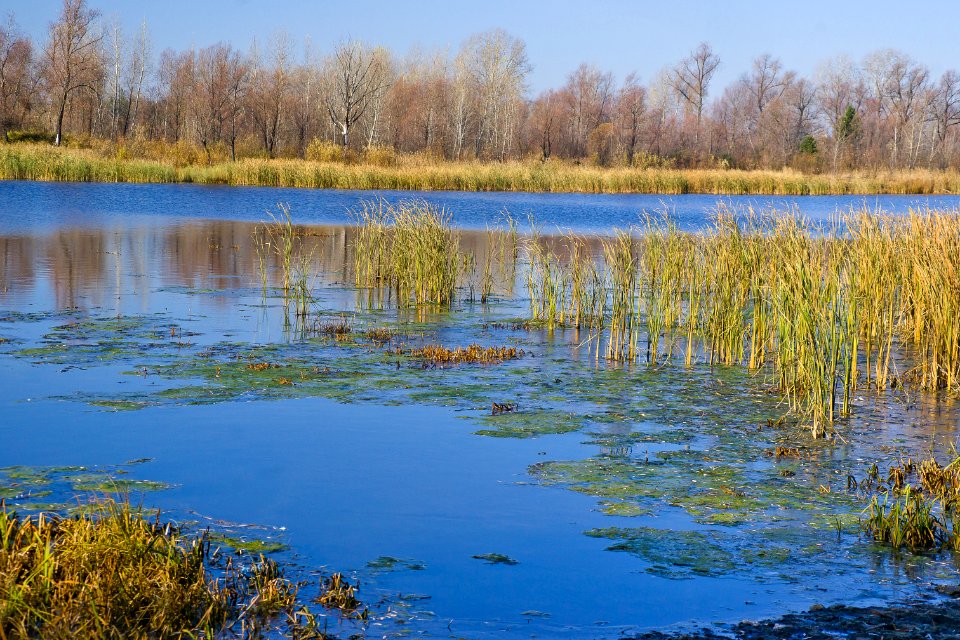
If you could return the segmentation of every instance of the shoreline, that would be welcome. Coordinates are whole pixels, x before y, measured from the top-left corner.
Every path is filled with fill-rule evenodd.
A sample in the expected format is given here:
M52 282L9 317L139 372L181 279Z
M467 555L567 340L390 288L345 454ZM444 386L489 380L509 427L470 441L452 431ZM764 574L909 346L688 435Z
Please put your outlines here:
M494 163L468 162L426 162L421 158L402 158L394 165L365 164L285 159L244 159L206 164L177 164L164 160L140 158L108 157L88 149L59 148L33 144L0 144L0 180L25 180L47 182L153 183L357 190L544 193L569 194L646 194L650 195L779 196L839 195L854 196L899 195L960 195L960 172L921 171L886 173L805 174L789 170L605 168L540 161Z
M911 640L915 638L936 638L944 640L960 638L960 589L953 588L938 589L931 602L915 598L876 606L832 605L827 607L815 605L808 610L755 621L746 619L730 625L705 625L697 630L672 632L650 631L629 637L629 640L793 640L801 638L808 640L834 640L839 637L862 638L881 638L885 640Z

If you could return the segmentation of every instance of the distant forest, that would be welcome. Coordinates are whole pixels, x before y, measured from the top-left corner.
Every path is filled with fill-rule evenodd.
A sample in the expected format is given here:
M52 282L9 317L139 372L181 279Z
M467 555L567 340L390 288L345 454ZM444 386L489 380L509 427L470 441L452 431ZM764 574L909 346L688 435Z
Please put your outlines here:
M693 44L690 54L644 82L632 74L621 80L587 63L571 71L563 85L531 96L527 81L532 67L522 39L498 29L467 39L455 54L421 52L402 58L375 43L348 40L318 51L299 46L282 33L243 52L224 42L187 50L157 49L145 23L137 33L126 33L83 0L65 0L42 43L24 36L12 14L0 30L0 138L10 141L31 139L79 147L101 141L171 144L198 148L201 158L290 157L321 159L381 151L450 160L560 159L604 166L800 169L804 171L887 170L960 166L960 74L952 70L935 79L923 64L894 49L879 50L858 61L841 56L824 61L810 78L787 70L775 56L762 53L734 83L721 88L712 82L722 60L708 43Z

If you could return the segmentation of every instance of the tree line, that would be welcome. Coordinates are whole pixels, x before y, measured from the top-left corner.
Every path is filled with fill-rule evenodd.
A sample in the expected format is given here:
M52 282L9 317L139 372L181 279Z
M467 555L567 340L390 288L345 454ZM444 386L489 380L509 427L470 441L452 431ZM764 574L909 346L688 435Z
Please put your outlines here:
M135 34L125 34L117 21L106 20L84 0L65 0L44 41L37 44L21 32L12 15L0 29L0 138L11 140L42 134L58 145L65 140L151 140L195 145L211 157L321 157L338 149L345 155L384 150L453 160L564 159L610 166L777 168L790 166L804 170L948 168L960 166L960 74L951 69L936 79L924 65L893 49L877 50L858 62L841 55L823 62L809 78L788 70L774 55L761 54L741 76L724 88L712 82L723 61L706 42L644 83L634 73L619 81L612 74L585 63L570 73L563 85L531 96L527 82L532 69L523 40L498 29L471 36L455 54L418 52L401 58L384 48L355 40L343 41L327 52L297 47L282 33L243 52L226 43L156 54L146 24Z

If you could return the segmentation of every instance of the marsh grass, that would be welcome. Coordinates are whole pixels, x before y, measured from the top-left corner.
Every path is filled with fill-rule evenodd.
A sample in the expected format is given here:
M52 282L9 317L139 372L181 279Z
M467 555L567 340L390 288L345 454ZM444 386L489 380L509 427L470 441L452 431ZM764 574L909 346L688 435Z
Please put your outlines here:
M380 200L364 202L355 214L358 227L354 246L356 283L358 287L371 288L386 287L393 291L400 306L433 304L439 306L448 306L454 299L466 263L465 254L461 252L459 234L451 227L450 214L423 201L403 201L395 205Z
M960 392L960 215L957 211L910 210L905 217L854 209L827 224L812 225L795 211L777 212L734 211L719 205L708 229L700 233L683 233L664 215L648 215L641 225L601 240L602 251L584 258L583 245L572 235L565 245L551 247L534 231L528 242L530 315L533 321L548 327L580 325L590 316L590 326L605 328L607 359L622 362L642 361L654 367L669 364L681 355L686 367L700 360L714 366L741 366L764 374L815 436L827 435L836 421L850 414L857 388L891 389L910 383L926 392Z
M0 144L0 178L57 181L182 183L351 189L564 192L746 195L911 194L960 193L960 174L955 172L919 171L813 175L792 171L754 171L710 169L684 170L653 168L608 168L560 162L519 161L503 162L445 162L421 156L398 156L388 163L372 157L358 164L347 164L324 154L316 156L320 161L283 159L245 159L234 162L218 160L208 165L206 155L179 150L172 153L141 153L139 158L130 158L129 150L106 147L101 151L61 148L38 144Z
M71 518L45 514L22 518L0 504L0 637L34 638L221 637L265 629L278 614L291 609L296 599L296 587L283 576L277 564L262 557L242 566L231 557L218 564L209 539L184 537L177 528L149 518L126 503L109 500L96 503Z
M447 213L419 200L393 205L381 200L365 202L356 213L353 268L356 285L382 301L387 294L400 307L449 309L465 283L480 290L480 303L487 303L494 290L496 264L517 263L518 252L523 251L531 326L588 331L584 343L610 361L665 366L679 359L689 368L699 361L714 366L744 367L763 376L782 396L790 411L817 436L828 435L836 421L850 415L857 389L885 390L909 384L928 392L960 392L960 241L960 214L956 211L912 210L902 217L855 209L826 224L812 224L794 211L740 211L718 206L705 232L681 232L667 215L648 215L641 225L598 240L569 233L545 237L532 221L530 233L520 243L514 222L485 232L486 246L464 249ZM286 299L295 301L297 318L303 326L312 300L307 272L312 257L306 255L287 208L281 207L281 214L261 231L260 252L269 248L280 266Z

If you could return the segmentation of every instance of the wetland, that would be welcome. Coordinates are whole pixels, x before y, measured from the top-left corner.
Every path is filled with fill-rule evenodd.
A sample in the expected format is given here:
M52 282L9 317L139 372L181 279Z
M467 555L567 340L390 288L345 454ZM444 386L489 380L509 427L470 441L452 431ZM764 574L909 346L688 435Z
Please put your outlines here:
M957 198L747 198L359 192L191 186L0 182L0 499L21 517L84 518L113 496L162 519L274 580L257 558L275 563L298 593L288 615L255 627L268 637L312 631L339 637L615 637L673 632L742 633L737 623L789 614L843 618L856 606L894 611L905 600L937 601L958 582L955 529L958 358ZM222 632L241 636L250 629L240 624Z

